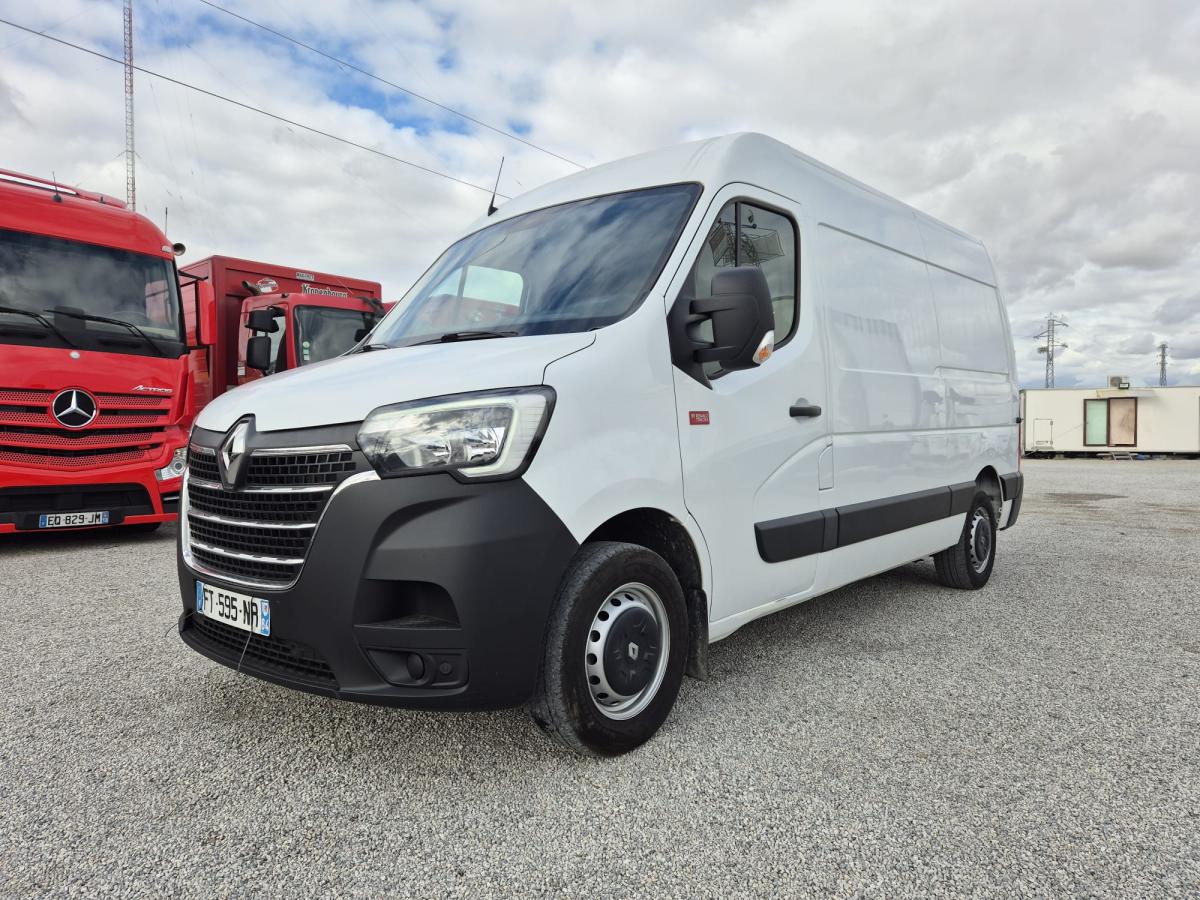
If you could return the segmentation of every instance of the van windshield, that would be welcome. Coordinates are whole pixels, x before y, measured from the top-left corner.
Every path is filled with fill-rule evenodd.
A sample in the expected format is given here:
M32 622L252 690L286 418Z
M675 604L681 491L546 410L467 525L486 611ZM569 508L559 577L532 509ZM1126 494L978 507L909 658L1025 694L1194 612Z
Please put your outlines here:
M589 331L618 321L640 304L659 275L701 190L697 184L682 184L626 192L572 202L520 215L476 232L451 246L397 305L372 336L372 345L405 346L457 333L497 332L525 335Z

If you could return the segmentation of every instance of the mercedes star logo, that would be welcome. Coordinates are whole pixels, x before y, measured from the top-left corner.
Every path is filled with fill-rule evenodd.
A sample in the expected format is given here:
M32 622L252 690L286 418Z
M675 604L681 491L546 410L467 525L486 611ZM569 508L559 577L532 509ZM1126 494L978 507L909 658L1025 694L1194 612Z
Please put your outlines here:
M219 454L219 465L221 477L224 486L228 488L236 488L240 483L242 471L246 457L247 441L251 428L251 422L247 419L243 419L235 424L221 444Z
M66 428L75 429L83 428L92 423L97 416L98 408L95 398L85 391L77 389L67 389L55 396L51 405L51 411L55 419Z

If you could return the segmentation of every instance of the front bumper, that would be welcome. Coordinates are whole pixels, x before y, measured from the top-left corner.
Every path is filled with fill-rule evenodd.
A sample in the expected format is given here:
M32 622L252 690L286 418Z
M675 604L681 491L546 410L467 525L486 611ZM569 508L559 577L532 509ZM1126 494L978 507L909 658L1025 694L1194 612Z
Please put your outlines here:
M157 481L152 470L139 470L135 472L115 472L107 479L75 475L56 477L40 475L36 478L4 478L8 485L0 489L0 534L47 531L38 527L39 514L104 510L110 513L109 525L51 529L56 532L103 529L120 526L174 521L177 517L182 479L177 478L162 482Z
M531 696L540 662L546 623L563 571L579 546L561 521L523 480L462 484L446 473L348 484L328 502L295 585L285 590L250 589L225 578L193 572L180 555L178 568L183 609L179 624L182 640L200 653L231 668L297 689L357 701L422 708L482 709L518 705ZM270 600L271 637L252 636L195 614L196 581Z

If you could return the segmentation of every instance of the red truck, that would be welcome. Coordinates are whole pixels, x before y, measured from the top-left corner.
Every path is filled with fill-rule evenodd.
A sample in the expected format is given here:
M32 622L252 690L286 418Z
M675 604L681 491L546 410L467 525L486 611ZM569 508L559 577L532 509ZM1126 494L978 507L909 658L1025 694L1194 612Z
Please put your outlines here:
M212 304L215 341L205 373L196 372L197 392L203 403L231 388L264 375L331 358L351 348L384 314L380 283L223 256L213 256L182 267L181 272L186 316L202 315Z
M263 373L308 363L346 350L373 324L381 309L379 284L215 256L188 266L181 283L174 260L182 245L172 245L154 224L111 197L0 169L0 533L121 526L150 530L176 517L188 433L196 412L214 396Z

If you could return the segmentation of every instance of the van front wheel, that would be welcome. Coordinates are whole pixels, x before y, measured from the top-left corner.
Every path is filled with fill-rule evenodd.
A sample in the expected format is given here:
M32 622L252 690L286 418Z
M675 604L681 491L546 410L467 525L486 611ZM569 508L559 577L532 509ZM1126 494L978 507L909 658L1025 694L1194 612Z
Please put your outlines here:
M658 554L637 545L614 542L584 544L564 577L548 626L539 679L529 711L542 730L582 755L613 756L630 751L654 735L671 710L681 684L687 657L688 621L683 592L673 571Z
M994 565L996 553L996 515L991 498L986 492L978 491L972 501L959 542L934 556L936 573L940 582L947 586L962 589L981 589L988 581Z

